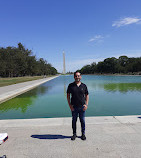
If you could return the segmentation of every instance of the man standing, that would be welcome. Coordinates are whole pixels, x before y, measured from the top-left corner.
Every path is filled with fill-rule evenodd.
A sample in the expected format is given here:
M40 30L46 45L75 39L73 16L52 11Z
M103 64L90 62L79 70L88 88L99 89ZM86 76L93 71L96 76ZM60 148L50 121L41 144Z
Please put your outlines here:
M85 131L85 112L87 108L88 104L89 98L87 87L85 84L80 81L81 80L81 76L80 72L76 71L74 74L74 78L75 80L74 82L69 84L67 91L67 97L68 103L72 113L72 121L73 137L72 135L71 140L75 140L76 136L77 138L76 131L76 124L78 116L79 113L79 117L81 125L81 130L82 134L81 138L82 140L86 140ZM71 98L70 100L70 96L71 94Z

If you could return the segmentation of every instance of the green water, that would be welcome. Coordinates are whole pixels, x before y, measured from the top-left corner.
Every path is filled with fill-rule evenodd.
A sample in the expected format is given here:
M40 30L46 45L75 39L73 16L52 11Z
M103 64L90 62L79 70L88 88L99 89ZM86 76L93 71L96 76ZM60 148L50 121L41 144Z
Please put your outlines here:
M88 108L86 112L86 116L103 116L134 115L141 115L141 76L104 76L86 75L82 75L82 82L86 84L88 88L90 98ZM19 119L40 118L66 117L71 117L71 113L67 103L66 94L67 87L69 83L74 81L73 76L71 75L69 76L61 76L45 83L34 89L8 101L4 103L0 104L0 119Z

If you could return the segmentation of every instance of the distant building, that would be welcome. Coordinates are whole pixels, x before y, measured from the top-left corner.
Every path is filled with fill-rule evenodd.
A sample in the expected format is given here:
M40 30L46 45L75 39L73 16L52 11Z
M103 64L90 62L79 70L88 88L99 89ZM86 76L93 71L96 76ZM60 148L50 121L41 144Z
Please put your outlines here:
M66 74L66 70L65 63L65 52L63 50L63 74Z

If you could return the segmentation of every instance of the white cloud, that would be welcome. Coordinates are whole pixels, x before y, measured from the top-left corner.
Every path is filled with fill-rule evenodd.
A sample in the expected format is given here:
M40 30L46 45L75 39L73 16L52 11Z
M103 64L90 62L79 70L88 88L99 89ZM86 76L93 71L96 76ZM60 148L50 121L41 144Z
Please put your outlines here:
M102 40L104 37L100 35L97 35L95 36L89 40L89 42L98 41Z
M141 57L141 50L126 50L125 52L127 51L128 53L123 53L121 52L120 54L114 53L112 54L111 52L111 55L106 55L99 57L94 57L80 60L76 60L69 62L66 63L66 70L69 71L76 71L77 69L81 69L83 66L91 64L94 62L99 63L97 62L104 61L104 59L113 57L118 58L121 56L125 55L129 57Z
M123 18L119 20L114 22L112 25L114 27L119 27L131 24L135 24L134 23L136 24L140 22L141 22L141 18L133 17L125 17L127 18Z
M119 58L120 56L124 56L124 55L128 57L136 57L134 58L139 57L141 57L141 51L139 52L133 51L135 52L132 51L127 52L129 53L124 53L118 54L114 57Z
M66 67L67 71L75 71L82 68L83 66L91 64L94 62L96 62L96 63L100 61L103 61L105 59L103 58L89 58L87 59L77 60L70 62L67 63Z
M96 62L96 63L100 61L102 61L105 59L103 58L88 58L86 59L78 59L70 61L66 61L66 70L67 72L70 71L74 72L75 71L82 68L83 66L88 65L94 62ZM63 62L57 62L52 65L59 71L57 72L63 72Z
M91 64L94 62L98 63L100 61L104 61L104 59L113 57L118 58L120 57L118 56L122 56L125 55L129 57L141 57L141 50L122 50L122 52L121 50L119 54L118 52L120 51L117 52L117 51L112 52L108 55L109 54L105 55L107 54L103 55L93 56L83 57L80 59L74 59L70 61L70 60L68 61L67 59L66 64L66 70L67 72L70 71L74 72L75 71L82 68L83 66ZM63 72L63 61L61 62L53 62L53 66L59 71L57 72ZM125 53L126 52L128 53Z

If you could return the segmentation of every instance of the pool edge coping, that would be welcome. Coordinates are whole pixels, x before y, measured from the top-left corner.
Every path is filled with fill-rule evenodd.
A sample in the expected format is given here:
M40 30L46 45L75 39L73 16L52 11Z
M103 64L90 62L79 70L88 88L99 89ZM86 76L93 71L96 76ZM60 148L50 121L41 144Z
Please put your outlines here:
M50 77L47 78L43 80L44 79L34 80L33 81L33 82L37 81L39 82L31 84L32 81L22 82L23 83L29 83L29 85L24 87L19 87L18 89L9 91L10 92L5 93L1 95L0 96L0 104L2 104L2 103L7 101L13 98L26 92L31 90L32 89L33 89L38 86L44 83L56 78L60 76L59 74L58 76ZM11 86L12 86L14 85L10 85L8 86L4 86L7 88ZM15 85L19 85L22 83L19 83ZM4 88L3 86L2 88Z

